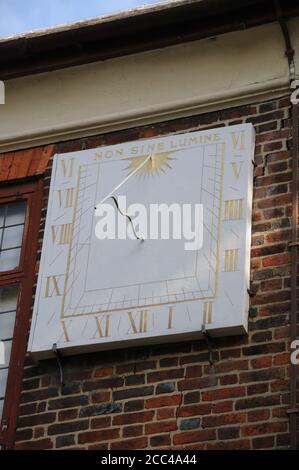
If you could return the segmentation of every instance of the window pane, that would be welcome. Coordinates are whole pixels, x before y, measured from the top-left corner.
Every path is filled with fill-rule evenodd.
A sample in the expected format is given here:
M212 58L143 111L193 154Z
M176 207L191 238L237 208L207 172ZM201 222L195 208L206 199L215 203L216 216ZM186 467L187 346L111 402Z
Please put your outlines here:
M8 341L3 341L2 344L4 347L2 345L2 352L4 348L4 358L3 356L2 358L0 354L0 370L1 373L1 369L10 367L9 366L9 362L11 354L12 342L12 340Z
M0 226L1 228L4 224L4 219L5 207L6 206L2 205L0 207Z
M19 247L18 249L5 251L0 252L0 271L7 271L15 269L19 266L19 263L21 250Z
M18 296L19 286L17 285L11 285L13 286L8 286L0 287L0 313L7 312L15 311L17 306Z
M26 202L20 202L16 203L1 204L0 206L0 230L0 272L13 270L19 266L23 234L25 221L26 209ZM9 251L12 247L14 250Z
M12 312L0 314L0 340L5 340L9 339L13 337L13 333L15 320L15 312L16 311Z
M24 202L20 202L18 203L8 204L7 207L7 214L5 224L5 226L8 226L18 224L23 224L25 220L26 207L26 203Z
M4 398L5 394L7 379L8 373L8 369L0 369L0 399L3 398Z
M4 231L2 246L2 250L9 248L16 247L20 247L22 243L23 229L24 225L18 225L13 227L5 228Z
M4 286L0 288L0 420L2 415L4 399L7 382L8 370L11 354L12 342L16 313L18 299L19 285L14 285L12 286Z

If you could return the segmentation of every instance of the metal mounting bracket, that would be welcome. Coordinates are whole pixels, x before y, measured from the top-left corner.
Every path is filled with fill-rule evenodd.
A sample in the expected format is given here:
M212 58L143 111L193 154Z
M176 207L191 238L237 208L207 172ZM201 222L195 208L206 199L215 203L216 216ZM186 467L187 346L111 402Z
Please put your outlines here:
M52 350L56 359L58 366L60 374L60 382L61 386L63 386L65 385L64 380L64 373L61 360L62 357L60 352L57 347L57 345L55 342L52 347Z
M209 358L209 362L212 367L214 363L213 357L213 354L211 340L210 334L208 332L205 326L205 324L202 324L201 333L202 331L203 336L208 348Z

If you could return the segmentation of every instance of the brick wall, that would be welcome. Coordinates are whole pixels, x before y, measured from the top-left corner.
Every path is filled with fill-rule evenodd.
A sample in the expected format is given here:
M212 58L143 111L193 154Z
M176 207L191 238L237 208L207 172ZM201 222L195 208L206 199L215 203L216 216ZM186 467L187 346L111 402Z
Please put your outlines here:
M291 236L291 141L289 97L277 100L195 116L157 125L59 144L55 147L57 152L66 152L165 134L247 122L253 122L257 133L255 159L251 287L252 294L249 315L249 336L215 339L212 343L215 365L209 366L206 344L201 340L190 342L76 356L63 359L66 385L60 389L58 368L54 361L46 361L36 365L27 357L24 373L16 442L16 449L151 449L255 449L286 448L289 443L287 410L289 398L289 332L290 290L290 256L288 246ZM50 177L50 167L46 177L47 194ZM43 214L45 218L47 196Z

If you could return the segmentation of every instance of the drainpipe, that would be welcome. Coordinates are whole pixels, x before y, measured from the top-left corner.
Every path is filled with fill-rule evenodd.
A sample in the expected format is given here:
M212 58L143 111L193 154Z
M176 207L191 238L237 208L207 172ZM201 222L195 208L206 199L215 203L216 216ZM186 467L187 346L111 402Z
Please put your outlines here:
M297 256L299 241L297 237L298 209L298 116L298 99L291 98L292 132L293 145L292 152L292 172L293 176L292 185L292 241L288 244L291 251L291 300L290 323L290 340L291 344L296 340L297 334ZM279 0L275 0L275 7L277 18L281 28L284 37L286 49L285 53L288 59L290 84L291 88L298 88L299 82L296 78L294 56L294 51L292 47L288 28L282 13ZM296 421L298 410L296 400L296 364L290 363L290 406L287 411L290 421L290 446L292 450L297 450L297 444Z

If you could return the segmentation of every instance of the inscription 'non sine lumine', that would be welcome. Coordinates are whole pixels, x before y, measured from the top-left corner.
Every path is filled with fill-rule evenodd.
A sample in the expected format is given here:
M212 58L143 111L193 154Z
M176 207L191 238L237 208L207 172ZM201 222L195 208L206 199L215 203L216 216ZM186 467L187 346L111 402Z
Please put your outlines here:
M207 134L196 136L187 136L177 139L172 139L168 141L161 141L154 143L135 145L129 148L127 146L126 148L118 146L115 148L106 149L102 151L98 150L94 156L94 162L102 159L119 158L131 155L140 155L152 153L157 153L167 151L173 151L178 149L191 147L203 144L214 143L221 141L221 136L216 133L211 134Z

